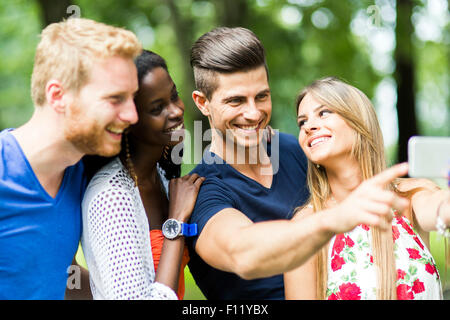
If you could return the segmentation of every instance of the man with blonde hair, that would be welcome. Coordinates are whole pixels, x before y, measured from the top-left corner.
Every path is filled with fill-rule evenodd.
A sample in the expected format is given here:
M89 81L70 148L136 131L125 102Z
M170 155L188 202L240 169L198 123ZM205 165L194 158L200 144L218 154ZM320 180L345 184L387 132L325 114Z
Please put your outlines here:
M35 106L34 114L28 122L16 129L5 129L0 135L0 299L63 299L66 290L67 272L76 252L81 234L81 202L86 183L81 158L88 153L109 156L117 154L120 150L122 133L128 126L138 122L133 97L138 88L137 73L133 60L141 51L141 45L132 32L86 19L74 18L50 25L43 30L37 47L31 85L33 102Z

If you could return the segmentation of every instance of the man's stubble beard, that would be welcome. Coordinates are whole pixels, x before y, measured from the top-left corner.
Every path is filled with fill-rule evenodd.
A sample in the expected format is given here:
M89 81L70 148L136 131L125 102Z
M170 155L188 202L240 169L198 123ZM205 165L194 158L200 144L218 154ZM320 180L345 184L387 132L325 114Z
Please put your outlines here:
M66 125L64 131L64 135L67 141L68 141L83 154L90 155L98 155L108 157L116 155L120 152L121 147L120 140L116 143L109 141L107 141L105 135L107 135L106 128L100 124L96 119L91 119L83 115L83 111L75 103L69 108L69 112L66 119Z

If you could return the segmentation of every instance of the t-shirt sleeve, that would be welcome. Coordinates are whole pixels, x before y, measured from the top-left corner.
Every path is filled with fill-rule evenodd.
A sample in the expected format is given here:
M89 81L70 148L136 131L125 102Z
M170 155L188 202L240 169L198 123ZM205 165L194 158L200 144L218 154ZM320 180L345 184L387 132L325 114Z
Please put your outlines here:
M219 179L214 177L215 178L207 178L203 183L198 194L195 206L191 216L190 223L197 223L198 231L198 236L206 224L212 216L224 209L236 207L235 202L228 192L226 187ZM193 238L194 246L198 237Z

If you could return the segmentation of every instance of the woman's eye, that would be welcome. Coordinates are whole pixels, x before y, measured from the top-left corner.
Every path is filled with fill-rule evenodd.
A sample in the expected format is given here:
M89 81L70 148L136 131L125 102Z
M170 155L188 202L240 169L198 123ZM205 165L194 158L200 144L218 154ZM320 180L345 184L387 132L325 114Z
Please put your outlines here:
M150 113L153 115L158 115L162 112L163 108L163 106L161 105L159 105L155 107L150 110Z
M328 114L331 114L332 112L332 111L325 109L323 111L322 109L319 113L320 117L321 116Z

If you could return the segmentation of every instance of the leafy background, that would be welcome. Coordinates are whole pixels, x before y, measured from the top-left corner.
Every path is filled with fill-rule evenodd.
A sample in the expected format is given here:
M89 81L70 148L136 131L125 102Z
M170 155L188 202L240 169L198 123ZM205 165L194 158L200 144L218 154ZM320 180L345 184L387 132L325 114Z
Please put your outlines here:
M0 129L19 126L31 117L33 110L30 94L30 82L34 53L40 31L49 23L76 15L129 29L136 33L146 49L153 50L166 58L172 76L186 105L185 119L187 130L193 132L193 121L202 121L204 130L208 125L196 109L190 96L194 88L192 72L189 65L189 49L196 38L216 26L242 26L252 29L266 46L273 106L272 127L295 135L299 134L295 119L294 101L297 92L313 80L324 76L333 75L344 79L364 91L374 103L383 130L388 164L406 160L407 139L413 135L450 136L449 81L449 19L448 0L266 0L176 0L133 0L123 1L105 0L99 1L77 0L11 0L0 2ZM444 260L444 242L433 235L432 250L447 288L450 278ZM187 299L204 299L187 271ZM189 172L195 164L193 155L183 166L183 173ZM437 181L445 187L445 182Z

